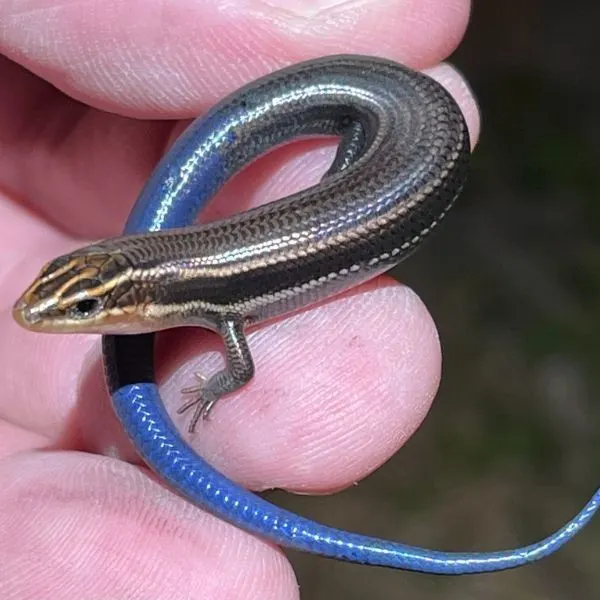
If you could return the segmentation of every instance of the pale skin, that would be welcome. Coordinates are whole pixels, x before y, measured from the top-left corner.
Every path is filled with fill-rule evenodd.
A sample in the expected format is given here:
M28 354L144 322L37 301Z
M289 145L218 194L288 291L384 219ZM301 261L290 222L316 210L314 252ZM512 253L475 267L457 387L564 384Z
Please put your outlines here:
M201 511L170 493L139 464L112 414L102 377L99 336L47 335L26 332L12 321L11 306L45 261L88 242L119 233L139 189L165 147L182 129L184 120L201 114L225 93L272 69L318 55L345 52L381 55L427 71L444 83L462 106L475 144L480 123L475 104L458 73L441 63L460 41L468 19L468 0L384 0L367 2L145 1L92 0L82 1L23 0L0 3L0 96L0 332L0 581L4 598L78 598L82 597L292 599L300 597L293 570L280 550ZM253 489L281 488L304 493L332 493L362 479L398 451L426 417L440 381L441 352L433 320L414 292L386 277L316 308L264 326L249 336L257 375L249 385L221 401L191 439L198 452L233 479ZM253 166L231 183L206 212L205 219L228 214L280 197L319 179L332 157L332 143L303 142ZM179 389L195 384L194 371L210 374L220 363L220 341L213 335L196 329L163 334L158 357L163 396L172 415L183 402ZM175 417L184 431L189 416Z

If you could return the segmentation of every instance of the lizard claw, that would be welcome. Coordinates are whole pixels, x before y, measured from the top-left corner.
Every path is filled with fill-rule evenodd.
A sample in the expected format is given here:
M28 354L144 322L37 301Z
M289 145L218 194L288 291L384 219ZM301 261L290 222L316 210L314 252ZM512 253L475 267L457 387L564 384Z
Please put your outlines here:
M217 400L217 397L209 391L205 389L206 378L199 373L195 373L196 378L201 382L199 384L182 389L181 393L185 395L193 394L195 397L187 402L177 410L177 414L182 414L191 408L196 406L188 429L189 433L193 433L199 420L208 418L210 412Z

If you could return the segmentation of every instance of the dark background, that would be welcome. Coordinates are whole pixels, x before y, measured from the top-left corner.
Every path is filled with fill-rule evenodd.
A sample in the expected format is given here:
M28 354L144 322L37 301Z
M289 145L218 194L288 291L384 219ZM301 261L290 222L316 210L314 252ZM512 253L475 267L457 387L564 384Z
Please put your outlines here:
M466 38L450 61L465 73L480 103L483 127L467 190L435 236L396 273L420 294L437 322L443 347L444 365L441 389L428 418L409 444L381 469L352 490L326 498L303 498L281 493L269 494L274 501L329 524L432 548L450 550L496 550L527 544L547 536L578 512L600 482L599 408L600 322L600 208L598 182L600 175L600 32L600 1L522 0L476 1ZM396 599L590 600L600 597L600 523L598 519L558 553L534 565L499 574L446 578L341 563L296 553L289 553L298 571L302 597L313 600Z

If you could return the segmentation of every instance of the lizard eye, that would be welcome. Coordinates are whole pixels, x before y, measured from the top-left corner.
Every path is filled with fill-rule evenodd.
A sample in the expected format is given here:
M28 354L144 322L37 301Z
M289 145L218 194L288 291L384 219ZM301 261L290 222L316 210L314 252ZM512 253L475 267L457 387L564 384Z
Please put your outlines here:
M88 317L99 311L100 306L100 302L98 299L90 298L81 301L77 303L72 307L70 311L72 316L76 318L81 318Z
M84 298L74 303L68 310L69 316L75 319L83 319L92 316L99 311L102 305L101 299L93 296L92 297ZM77 293L84 290L89 290L102 284L97 278L88 278L76 283L69 291L72 293Z

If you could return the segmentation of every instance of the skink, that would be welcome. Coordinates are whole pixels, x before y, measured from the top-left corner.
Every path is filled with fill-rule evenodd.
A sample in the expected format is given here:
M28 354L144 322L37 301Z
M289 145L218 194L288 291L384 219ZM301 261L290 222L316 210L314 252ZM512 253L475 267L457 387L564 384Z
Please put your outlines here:
M156 386L153 367L153 331L194 324L220 333L226 349L226 367L206 380L183 410L194 408L190 429L213 408L220 397L243 386L253 376L254 366L244 333L247 327L303 307L372 278L407 257L437 225L459 195L465 180L470 152L469 134L461 111L443 87L425 75L386 60L360 56L331 56L295 65L255 81L226 98L188 128L159 163L139 197L122 236L94 244L49 262L15 305L14 318L23 326L33 331L102 333L107 381L117 415L144 461L178 493L231 523L284 546L342 560L438 574L461 574L503 570L528 563L552 553L584 527L599 506L600 489L572 521L543 541L519 549L487 553L445 553L329 528L277 507L237 485L212 468L182 438L165 411ZM342 139L331 167L318 185L267 205L218 222L191 227L197 213L234 173L271 148L305 135L336 135Z

